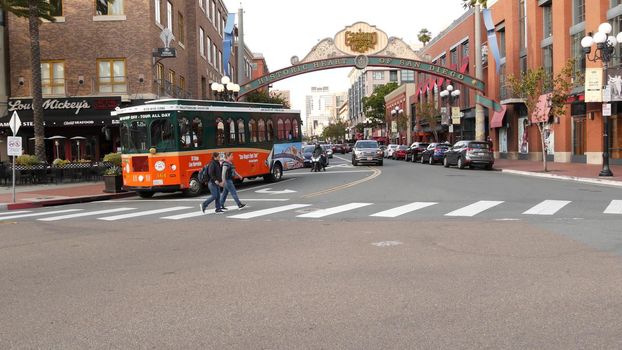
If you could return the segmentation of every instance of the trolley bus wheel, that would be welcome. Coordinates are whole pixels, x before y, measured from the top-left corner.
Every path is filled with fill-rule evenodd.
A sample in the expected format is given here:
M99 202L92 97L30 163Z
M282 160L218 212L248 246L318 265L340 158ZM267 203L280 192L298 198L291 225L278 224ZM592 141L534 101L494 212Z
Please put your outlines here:
M275 163L273 166L271 174L269 175L264 176L264 180L268 182L277 182L282 179L283 172L282 167L280 163Z
M154 193L153 191L137 191L138 195L142 198L149 198L153 197Z
M202 190L203 190L203 186L199 180L198 179L198 175L194 174L191 178L189 183L189 187L183 191L184 195L187 196L192 197L199 196Z

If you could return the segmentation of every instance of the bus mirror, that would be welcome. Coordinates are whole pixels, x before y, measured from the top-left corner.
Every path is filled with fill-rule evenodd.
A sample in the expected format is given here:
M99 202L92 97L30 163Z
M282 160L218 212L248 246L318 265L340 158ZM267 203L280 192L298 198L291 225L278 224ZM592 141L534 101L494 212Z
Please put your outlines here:
M149 153L151 154L155 154L156 153L156 149L157 148L153 147L149 149Z

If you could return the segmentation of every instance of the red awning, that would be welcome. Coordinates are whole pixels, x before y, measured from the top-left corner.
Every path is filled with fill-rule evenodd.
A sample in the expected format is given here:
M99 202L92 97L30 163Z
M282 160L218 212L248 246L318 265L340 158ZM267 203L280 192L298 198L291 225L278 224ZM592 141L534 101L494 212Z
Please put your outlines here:
M502 127L503 123L503 119L507 108L505 105L502 105L500 111L495 111L492 118L490 122L490 128L497 128Z

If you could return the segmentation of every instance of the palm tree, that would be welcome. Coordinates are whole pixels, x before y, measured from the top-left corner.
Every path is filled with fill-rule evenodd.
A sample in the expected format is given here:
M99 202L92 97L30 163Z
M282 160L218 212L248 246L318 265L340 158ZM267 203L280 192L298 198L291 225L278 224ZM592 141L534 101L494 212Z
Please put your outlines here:
M482 7L483 8L487 8L487 0L461 0L463 8L467 9L468 8L474 7L476 3L479 3Z
M28 18L31 43L31 59L32 85L31 83L33 101L32 102L34 131L35 137L35 154L40 161L46 160L44 137L45 137L43 119L41 76L41 64L39 34L39 26L41 22L41 18L51 21L56 20L50 14L52 7L47 0L0 0L0 7L5 11L10 12L19 17Z
M424 29L421 29L418 35L418 40L423 43L424 47L431 39L431 32L426 28L422 28Z

